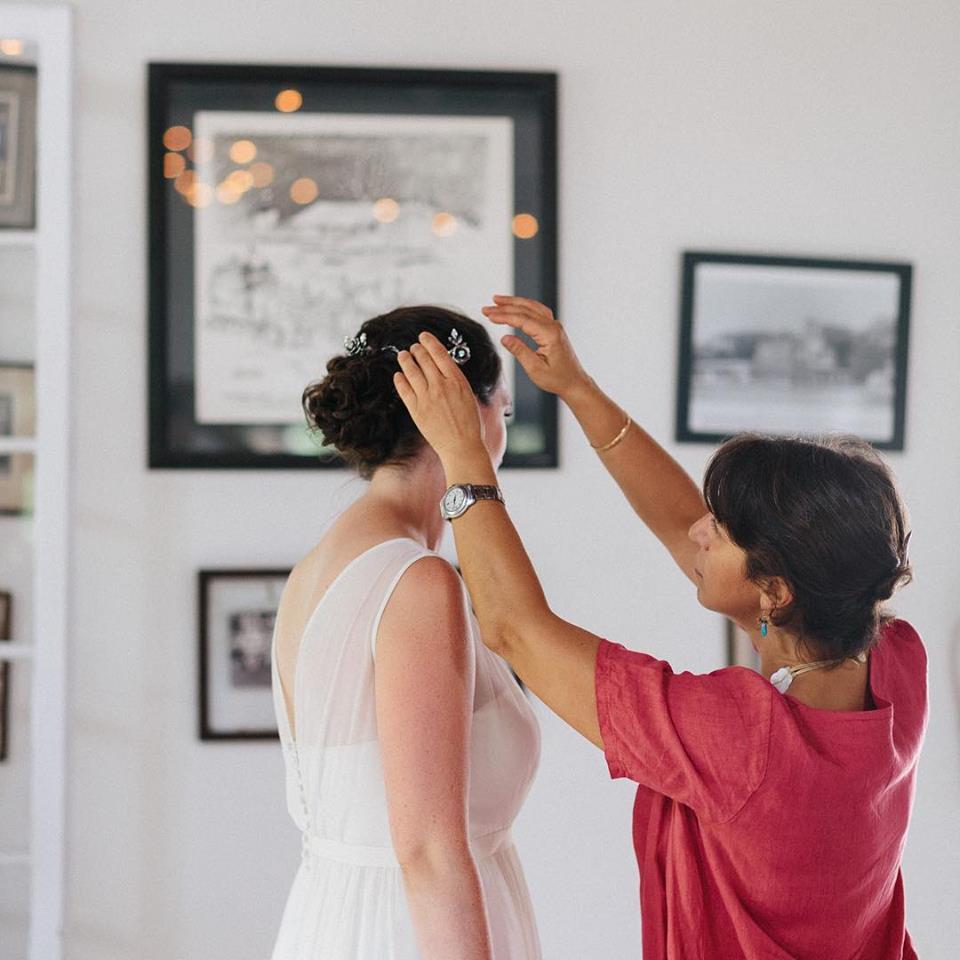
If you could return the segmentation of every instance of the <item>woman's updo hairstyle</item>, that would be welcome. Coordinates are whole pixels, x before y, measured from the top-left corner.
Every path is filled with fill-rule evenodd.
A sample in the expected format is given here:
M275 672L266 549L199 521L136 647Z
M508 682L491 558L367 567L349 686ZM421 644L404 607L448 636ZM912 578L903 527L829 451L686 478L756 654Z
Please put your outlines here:
M387 348L410 349L422 331L431 332L446 346L454 329L470 348L470 358L460 367L481 404L488 405L500 379L502 361L483 325L454 311L435 306L412 306L400 308L365 321L355 336L365 334L367 350L356 355L337 355L326 364L326 377L307 386L301 399L308 426L322 435L324 445L332 445L346 462L356 468L362 477L369 479L378 467L388 464L397 465L415 456L424 442L396 391L392 377L399 369L395 351Z
M771 612L770 621L789 630L818 659L842 659L866 652L877 639L880 627L889 617L881 607L898 586L911 580L904 511L890 470L867 443L851 436L816 440L771 438L744 433L723 444L708 465L702 489L708 509L746 554L746 577L763 589L773 577L783 578L794 596L791 604Z

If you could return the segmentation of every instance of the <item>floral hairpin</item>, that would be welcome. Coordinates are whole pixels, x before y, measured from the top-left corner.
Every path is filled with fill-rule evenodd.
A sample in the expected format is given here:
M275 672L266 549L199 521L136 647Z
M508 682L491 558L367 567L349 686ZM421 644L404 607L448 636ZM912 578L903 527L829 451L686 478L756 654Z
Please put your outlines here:
M470 347L456 329L452 329L448 339L448 353L458 366L462 366L468 362L471 357ZM362 332L356 337L345 337L344 344L348 356L372 355L374 351L368 342L366 333ZM380 352L391 352L396 355L400 352L399 348L393 345L387 345L380 348Z
M371 353L372 351L367 342L367 334L362 332L356 337L345 337L344 344L348 356L354 356L362 355Z

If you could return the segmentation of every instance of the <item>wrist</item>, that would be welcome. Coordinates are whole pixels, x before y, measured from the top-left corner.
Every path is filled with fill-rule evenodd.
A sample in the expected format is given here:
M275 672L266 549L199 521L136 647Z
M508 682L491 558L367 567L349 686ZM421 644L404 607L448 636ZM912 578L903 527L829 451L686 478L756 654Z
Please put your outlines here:
M497 486L496 475L488 451L482 446L463 448L446 452L440 457L448 486L466 483Z
M561 400L574 412L590 404L600 392L598 385L591 377L585 375L582 379L576 381L559 394Z

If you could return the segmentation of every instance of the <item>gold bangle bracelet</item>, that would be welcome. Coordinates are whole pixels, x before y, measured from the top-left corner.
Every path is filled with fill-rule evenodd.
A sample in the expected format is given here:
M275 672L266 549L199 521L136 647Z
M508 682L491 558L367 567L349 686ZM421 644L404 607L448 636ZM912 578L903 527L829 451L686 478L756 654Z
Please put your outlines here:
M607 444L598 446L591 444L594 450L599 453L610 450L622 441L629 429L633 421L631 417L627 414L626 420L622 428L615 438Z

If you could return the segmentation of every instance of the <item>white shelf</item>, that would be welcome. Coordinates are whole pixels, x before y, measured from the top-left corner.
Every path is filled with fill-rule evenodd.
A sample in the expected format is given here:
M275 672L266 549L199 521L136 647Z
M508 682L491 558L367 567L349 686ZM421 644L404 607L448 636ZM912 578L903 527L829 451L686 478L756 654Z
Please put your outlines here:
M5 661L26 660L31 660L34 656L34 650L32 646L28 644L9 641L0 641L0 663Z
M8 454L27 453L36 453L36 442L34 438L0 437L0 455Z
M35 230L17 229L5 229L0 229L0 248L7 247L35 247L37 240L37 233Z

